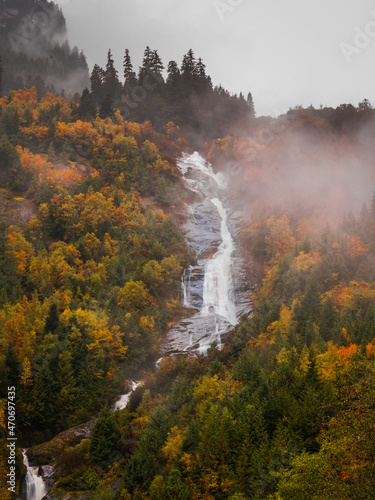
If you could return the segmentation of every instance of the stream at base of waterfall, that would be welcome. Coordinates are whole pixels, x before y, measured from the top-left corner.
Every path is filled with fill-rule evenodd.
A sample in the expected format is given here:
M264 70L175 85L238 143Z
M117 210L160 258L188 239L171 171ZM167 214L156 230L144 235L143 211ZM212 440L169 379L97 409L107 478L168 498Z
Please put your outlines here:
M163 357L183 352L191 352L204 355L211 344L215 342L220 349L223 335L235 325L242 314L251 311L245 274L245 265L232 235L236 223L224 206L227 183L223 172L215 173L210 165L196 151L193 155L184 155L178 163L187 186L196 196L198 200L188 206L188 219L184 228L185 237L188 244L196 253L197 264L185 270L182 279L182 304L199 311L191 317L180 321L173 326L161 343L161 353Z

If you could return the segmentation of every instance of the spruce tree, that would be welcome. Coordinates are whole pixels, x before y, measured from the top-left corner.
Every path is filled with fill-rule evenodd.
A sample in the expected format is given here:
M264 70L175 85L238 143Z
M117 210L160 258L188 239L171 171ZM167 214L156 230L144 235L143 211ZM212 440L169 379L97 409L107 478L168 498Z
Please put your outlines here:
M99 65L95 64L92 71L90 78L91 84L91 88L92 96L94 100L97 104L101 103L104 97L104 71Z
M151 71L153 52L148 45L144 51L144 55L142 65L139 70L138 77L140 84L142 84L144 77Z
M82 93L79 106L77 112L78 115L81 120L86 120L91 118L95 118L97 113L96 107L91 94L87 87L85 88Z
M108 92L102 103L101 104L99 112L99 117L103 119L113 116L114 112L113 105L113 100L110 94Z
M251 117L255 117L255 112L253 98L251 93L249 92L247 96L247 103L249 110L250 115Z
M170 85L175 85L180 79L180 71L176 62L177 61L170 61L168 65L168 70L167 84Z
M107 57L107 61L106 68L104 74L103 83L104 93L110 95L112 99L118 98L121 90L121 85L118 78L118 72L114 66L114 62L110 48Z
M124 78L125 80L124 85L125 89L133 87L137 82L136 74L134 71L130 56L129 51L128 49L125 49L124 61L123 62L124 74Z
M184 78L190 78L196 74L196 63L193 50L189 48L189 51L184 55L181 67L181 73Z
M161 75L162 72L164 68L160 57L157 50L153 50L151 54L150 68L152 72Z
M92 430L90 438L90 457L93 463L100 465L107 465L115 455L115 446L120 439L121 433L107 405L102 410Z

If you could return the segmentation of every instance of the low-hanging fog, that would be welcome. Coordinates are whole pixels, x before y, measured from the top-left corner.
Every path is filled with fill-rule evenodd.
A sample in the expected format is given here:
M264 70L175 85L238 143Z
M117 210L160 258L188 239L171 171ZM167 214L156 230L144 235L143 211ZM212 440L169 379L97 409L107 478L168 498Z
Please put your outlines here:
M227 149L232 150L232 155L226 152L222 167L227 169L229 174L231 195L234 203L248 215L258 212L271 212L286 213L292 219L304 220L307 230L320 229L328 224L335 225L340 222L345 215L359 213L365 204L370 208L375 187L374 143L375 121L372 110L362 111L352 108L353 117L335 126L328 120L322 117L323 113L318 110L294 110L276 120L271 120L260 123L231 143Z

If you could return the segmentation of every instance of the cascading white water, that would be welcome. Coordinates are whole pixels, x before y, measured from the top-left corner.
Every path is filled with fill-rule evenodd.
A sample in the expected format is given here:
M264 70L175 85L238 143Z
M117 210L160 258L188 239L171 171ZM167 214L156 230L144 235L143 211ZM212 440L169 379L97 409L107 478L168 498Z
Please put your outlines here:
M228 213L221 200L227 186L226 177L221 173L215 173L210 165L196 152L193 155L184 155L178 165L188 187L194 195L194 201L188 205L188 219L184 227L186 240L197 256L197 265L186 269L182 277L181 296L183 305L198 310L196 314L175 324L161 343L161 354L172 355L179 352L190 351L204 354L212 343L216 342L220 348L222 335L230 330L237 323L238 317L250 308L246 296L246 286L242 269L243 263L233 239L228 221ZM238 276L234 276L236 270Z
M231 255L234 249L234 242L227 225L227 213L223 206L221 201L217 198L212 198L211 202L217 209L221 218L221 235L222 241L216 253L208 262L205 272L203 288L203 306L201 310L202 313L210 313L217 314L227 319L231 325L235 325L237 321L236 316L236 307L232 300L231 294L233 283L231 265Z
M113 406L113 410L119 410L124 409L127 405L130 399L132 393L138 386L142 385L142 381L129 381L129 389L127 393L120 396L120 398L115 402Z
M47 492L46 485L42 477L38 475L39 467L33 467L29 465L29 461L26 452L26 450L22 450L23 462L26 467L27 471L25 481L26 479L26 500L41 500L45 496Z

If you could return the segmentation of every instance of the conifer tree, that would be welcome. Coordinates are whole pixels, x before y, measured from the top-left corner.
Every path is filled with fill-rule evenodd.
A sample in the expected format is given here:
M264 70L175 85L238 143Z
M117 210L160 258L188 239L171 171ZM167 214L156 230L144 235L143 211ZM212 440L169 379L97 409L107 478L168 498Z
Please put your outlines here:
M180 71L176 62L176 61L171 60L168 64L168 71L167 84L170 85L175 85L180 79Z
M161 75L162 72L164 68L160 57L157 50L153 50L151 54L150 68L152 72Z
M121 433L114 419L113 414L112 416L110 410L107 405L102 410L92 430L90 440L90 459L96 464L103 465L108 463L114 455L114 447L121 437Z
M151 71L151 63L153 55L153 51L151 50L149 46L146 46L142 63L142 67L140 67L138 77L138 78L141 84L142 83L144 76Z
M130 88L134 85L135 85L137 80L136 78L136 74L133 69L133 67L128 49L125 49L124 62L123 60L124 76L125 81L124 84L125 88Z
M189 48L189 51L184 55L181 67L181 73L184 78L190 78L196 74L196 63L193 50Z
M92 71L90 78L91 84L91 90L94 101L98 104L101 103L104 97L104 90L103 86L104 82L104 71L99 65L95 64Z
M110 48L107 57L107 61L106 68L104 74L103 83L104 93L110 95L112 99L116 99L119 95L121 90L121 85L118 78L118 72L114 66L114 62Z
M95 118L97 111L91 94L87 87L85 88L82 93L79 106L77 112L78 115L81 120L86 120L91 118Z
M247 96L247 104L249 109L250 115L251 117L255 117L255 112L253 98L251 93L249 92Z
M113 104L113 100L110 94L108 92L106 96L104 99L101 104L99 112L99 117L103 119L104 119L113 115L114 113Z

